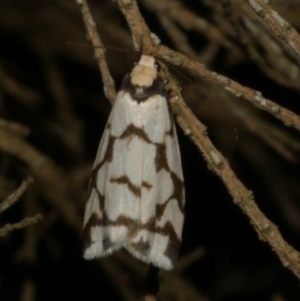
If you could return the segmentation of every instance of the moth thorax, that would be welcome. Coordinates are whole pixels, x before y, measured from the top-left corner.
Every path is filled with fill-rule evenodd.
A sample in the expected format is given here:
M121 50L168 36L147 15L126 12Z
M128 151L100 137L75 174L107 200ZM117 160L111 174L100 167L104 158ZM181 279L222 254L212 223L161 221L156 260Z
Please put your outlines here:
M136 66L135 66L131 73L131 81L132 85L136 86L151 87L154 81L157 77L157 71L155 68L147 66L142 65L138 65Z

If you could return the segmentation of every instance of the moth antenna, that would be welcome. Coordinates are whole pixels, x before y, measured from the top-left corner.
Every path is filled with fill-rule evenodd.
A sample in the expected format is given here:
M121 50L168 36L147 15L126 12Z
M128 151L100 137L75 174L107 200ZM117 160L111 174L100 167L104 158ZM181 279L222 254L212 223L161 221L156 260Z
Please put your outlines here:
M140 51L129 49L125 47L104 46L96 46L97 47L96 48L100 48L104 50L126 53L127 61L128 63L131 62L129 65L132 66L132 60L136 64L139 60L141 56L141 55ZM74 42L67 42L66 44L69 46L75 46L83 48L95 48L96 47L94 46L90 44L86 44ZM129 53L133 54L133 58L132 56L130 60Z

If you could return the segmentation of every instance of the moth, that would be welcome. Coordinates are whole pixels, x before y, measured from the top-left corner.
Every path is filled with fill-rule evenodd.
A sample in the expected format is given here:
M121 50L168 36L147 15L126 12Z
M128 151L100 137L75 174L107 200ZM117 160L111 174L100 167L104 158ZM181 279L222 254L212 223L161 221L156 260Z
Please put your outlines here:
M83 234L84 240L84 259L92 259L107 256L123 247L135 257L145 262L167 270L172 269L177 261L184 218L184 207L185 199L184 184L177 136L172 113L170 111L169 97L166 88L166 81L159 76L159 65L153 56L143 55L130 72L124 77L115 101L100 143L89 184L87 205L85 209Z

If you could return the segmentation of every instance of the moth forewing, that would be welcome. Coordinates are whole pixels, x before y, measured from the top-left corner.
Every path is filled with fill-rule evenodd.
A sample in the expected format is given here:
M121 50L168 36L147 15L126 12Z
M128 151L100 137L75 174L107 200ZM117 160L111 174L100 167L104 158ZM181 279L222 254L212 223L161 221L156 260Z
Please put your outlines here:
M143 261L165 269L172 269L178 258L184 215L184 187L179 148L173 119L169 109L169 101L164 82L158 74L157 65L154 58L146 55L142 55L137 65L124 77L121 88L118 93L100 144L90 180L88 196L84 219L84 258L91 259L108 255L123 247L136 257Z

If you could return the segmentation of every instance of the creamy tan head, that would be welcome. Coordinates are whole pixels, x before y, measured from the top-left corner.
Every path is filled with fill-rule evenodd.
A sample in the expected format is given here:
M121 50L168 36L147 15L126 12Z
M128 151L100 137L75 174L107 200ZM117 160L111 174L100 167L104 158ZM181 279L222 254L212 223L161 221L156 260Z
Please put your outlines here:
M139 86L150 87L153 83L157 76L157 70L155 66L155 58L151 56L146 55L142 55L138 63L133 69L130 75L131 80L131 84Z

